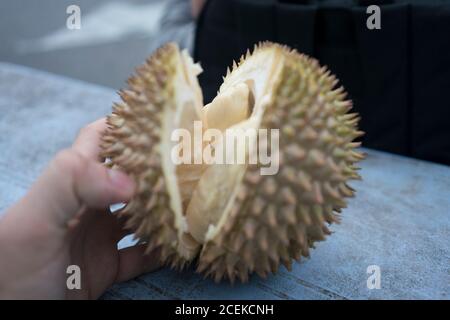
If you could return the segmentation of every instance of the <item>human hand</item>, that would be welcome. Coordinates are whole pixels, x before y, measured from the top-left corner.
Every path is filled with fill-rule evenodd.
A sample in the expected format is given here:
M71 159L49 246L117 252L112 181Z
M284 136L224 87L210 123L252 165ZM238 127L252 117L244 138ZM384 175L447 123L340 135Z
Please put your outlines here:
M23 198L9 209L0 221L0 298L15 299L30 299L98 298L112 284L128 280L158 267L157 251L144 256L144 245L117 250L117 242L130 232L124 229L124 221L109 212L109 205L120 202L125 202L131 198L135 188L133 180L121 172L107 168L100 163L99 154L100 135L106 127L105 119L101 119L83 128L71 148L60 152ZM66 271L69 265L78 265L81 271L81 290L68 290L66 284L68 275Z

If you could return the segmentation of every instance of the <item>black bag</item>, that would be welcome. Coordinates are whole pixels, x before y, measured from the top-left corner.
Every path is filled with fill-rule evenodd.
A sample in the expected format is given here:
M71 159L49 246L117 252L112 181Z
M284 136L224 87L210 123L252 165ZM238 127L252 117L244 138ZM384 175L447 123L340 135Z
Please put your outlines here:
M249 48L261 41L268 40L286 44L318 59L322 65L326 65L341 81L354 103L354 110L360 113L362 118L360 126L367 133L363 138L364 146L443 163L450 164L450 100L447 96L450 92L450 1L386 1L277 0L209 0L198 22L195 46L195 59L201 62L205 70L199 79L205 93L205 102L210 101L216 94L226 70L232 60L237 59ZM367 5L376 4L381 8L381 29L369 30L365 24L370 14L366 13Z

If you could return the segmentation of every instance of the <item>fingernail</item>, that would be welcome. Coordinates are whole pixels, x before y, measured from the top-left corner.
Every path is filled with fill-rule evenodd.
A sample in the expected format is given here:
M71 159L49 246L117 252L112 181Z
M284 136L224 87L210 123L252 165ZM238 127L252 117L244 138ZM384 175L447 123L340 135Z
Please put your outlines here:
M128 176L124 173L120 171L113 169L111 169L107 171L111 182L114 186L115 187L128 194L132 194L134 190L134 181Z

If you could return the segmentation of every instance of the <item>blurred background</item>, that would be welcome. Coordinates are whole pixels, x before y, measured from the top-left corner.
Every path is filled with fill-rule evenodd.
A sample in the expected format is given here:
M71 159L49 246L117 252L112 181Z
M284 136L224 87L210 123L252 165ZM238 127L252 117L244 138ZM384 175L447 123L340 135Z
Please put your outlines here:
M164 10L165 0L76 0L1 0L0 5L0 61L4 61L27 66L114 88L121 88L136 65L140 64L159 42L156 36L159 32ZM81 8L81 30L69 30L66 26L66 21L69 15L66 11L67 7L74 4Z
M327 66L345 88L354 104L354 110L361 115L360 128L367 133L363 138L363 146L426 160L450 165L450 105L447 93L450 86L450 0L127 0L1 0L0 5L0 61L22 65L117 89L124 87L126 80L137 66L160 45L169 41L178 42L181 48L188 48L196 61L201 61L204 71L199 78L206 104L215 96L227 67L257 43L266 40L285 44L318 59L321 64ZM81 8L81 30L71 30L65 25L69 15L66 11L71 4ZM368 28L367 24L370 14L366 11L372 3L378 7L380 21L378 29Z

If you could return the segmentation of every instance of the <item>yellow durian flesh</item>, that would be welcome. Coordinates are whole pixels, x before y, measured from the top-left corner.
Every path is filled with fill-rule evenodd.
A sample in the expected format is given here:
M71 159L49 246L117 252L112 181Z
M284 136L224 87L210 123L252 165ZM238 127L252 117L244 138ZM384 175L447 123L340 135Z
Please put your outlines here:
M259 50L245 60L242 64L226 77L217 96L210 105L205 106L203 110L205 122L208 128L216 128L222 131L229 130L215 148L222 148L222 144L226 144L227 134L233 130L254 128L258 129L267 103L271 98L272 91L279 72L283 57L280 51L270 47L266 47ZM196 240L202 243L213 238L223 225L227 218L227 213L231 210L234 199L247 165L239 164L215 164L208 167L200 179L199 184L194 193L187 211L187 219L190 232ZM244 153L250 151L245 149Z
M233 281L237 278L245 282L251 272L255 272L262 276L276 271L280 263L289 268L292 260L309 255L309 247L329 233L325 223L337 222L337 214L345 205L345 198L352 195L353 191L345 182L358 177L353 164L363 156L352 149L359 145L351 141L361 133L355 128L358 120L356 114L346 114L351 106L341 88L335 89L336 79L314 60L277 44L266 43L256 48L252 54L247 53L225 78L216 98L204 107L196 77L201 70L186 53L181 53L175 44L169 44L160 49L130 80L130 89L121 93L124 103L116 105L114 113L109 119L110 128L104 135L104 156L135 178L139 187L136 195L121 213L129 217L129 225L143 241L147 241L149 250L161 248L162 261L180 268L199 255L198 270L219 280L225 277ZM170 158L170 150L175 144L169 140L173 129L184 128L192 132L194 120L201 120L204 128L218 128L223 136L212 144L218 149L228 138L227 133L233 130L252 128L280 129L280 170L275 176L260 176L260 164L190 164L174 165ZM194 152L202 152L205 145Z
M202 110L202 121L205 128L214 128L223 131L235 124L245 120L249 116L251 93L247 84L240 83L217 96L211 103L206 105Z

